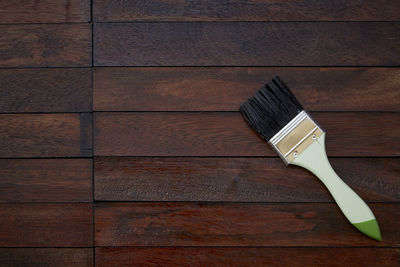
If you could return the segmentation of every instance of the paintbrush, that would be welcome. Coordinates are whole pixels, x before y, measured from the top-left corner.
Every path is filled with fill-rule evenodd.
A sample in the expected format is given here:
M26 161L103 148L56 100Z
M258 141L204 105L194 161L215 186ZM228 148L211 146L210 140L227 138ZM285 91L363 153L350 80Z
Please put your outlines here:
M254 96L240 106L240 110L249 124L264 140L268 142L279 155L285 163L300 166L310 171L318 177L325 185L328 189L345 216L358 230L370 237L380 241L382 240L378 223L373 213L364 201L346 184L340 179L331 166L327 157L325 147L325 132L310 116L305 110L287 86L279 77L275 77L257 92Z

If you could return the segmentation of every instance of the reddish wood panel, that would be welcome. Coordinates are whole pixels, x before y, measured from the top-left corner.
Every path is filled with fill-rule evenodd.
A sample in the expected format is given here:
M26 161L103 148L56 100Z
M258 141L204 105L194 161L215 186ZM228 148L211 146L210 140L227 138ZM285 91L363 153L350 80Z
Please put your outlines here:
M88 267L93 266L93 248L0 248L0 260L3 266L48 266L71 267L75 266L77 267L86 266Z
M382 231L383 241L379 242L367 237L361 233L350 224L335 204L318 204L314 203L304 204L236 203L162 203L149 202L145 203L109 203L97 204L95 210L95 242L97 246L300 246L400 246L400 231L398 225L398 219L400 215L400 204L369 204L378 220Z
M252 23L108 23L97 24L94 28L94 63L98 66L397 66L400 59L400 34L400 23L394 22L365 22L361 23L335 22L314 23L310 22L262 23Z
M35 0L13 1L5 0L0 0L0 23L4 24L7 23L49 23L72 22L86 22L90 21L90 0L43 0L39 1Z
M269 79L278 74L289 86L307 110L320 111L400 111L400 68L267 68L220 68L216 67L204 68L106 68L94 69L94 109L100 111L237 111L241 103L251 96Z
M87 202L92 201L92 159L0 159L0 202Z
M29 157L70 157L91 156L92 141L91 138L92 134L91 114L85 113L79 114L0 114L0 158Z
M277 158L138 158L107 158L100 157L95 159L94 165L95 173L95 200L128 201L207 201L272 202L333 202L328 192L318 180L309 172L301 168L293 167L286 168L281 160ZM372 158L334 158L330 161L338 174L366 201L400 201L400 182L397 178L400 171L400 160L392 158L388 159Z
M0 70L0 112L88 112L92 111L92 70L83 68L75 69L64 68L60 69L4 69Z
M400 249L396 248L217 248L190 248L186 247L174 248L146 248L134 247L114 248L109 247L105 248L96 248L96 265L100 267L117 266L224 266L333 266L386 266L390 267L397 266L400 255Z
M400 20L400 5L394 1L386 0L375 1L371 0L347 0L332 1L328 0L308 2L304 1L265 0L249 1L244 0L228 1L197 0L193 1L167 0L134 1L124 0L96 0L94 3L94 19L97 21L344 21L371 21Z
M92 217L93 215L92 204L11 204L0 204L0 246L5 247L83 247L92 246L93 238L93 222Z
M276 156L275 152L248 126L239 112L204 112L186 113L182 112L128 113L114 113L96 113L94 117L94 139L95 155L102 156ZM327 150L329 156L398 156L400 149L398 139L400 135L400 127L395 122L400 120L400 113L345 113L321 112L323 113L311 113L327 132Z
M32 25L27 24L23 25L0 25L0 47L3 47L0 51L0 67L63 67L67 66L71 67L78 66L90 66L91 62L91 29L89 24L40 24Z

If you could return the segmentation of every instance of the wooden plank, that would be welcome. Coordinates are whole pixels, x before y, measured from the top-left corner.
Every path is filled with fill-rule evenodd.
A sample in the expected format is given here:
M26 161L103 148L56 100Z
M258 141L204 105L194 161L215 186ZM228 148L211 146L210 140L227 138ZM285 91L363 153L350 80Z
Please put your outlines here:
M106 248L100 247L96 249L96 265L100 267L115 266L188 266L265 266L328 266L386 266L390 267L397 266L400 255L400 249L396 248L220 248L216 247L212 248L190 248L186 247L174 248L148 248L132 247Z
M0 70L0 112L92 112L92 74L91 69L80 68L76 69L63 68L61 69L4 69Z
M92 202L92 159L0 159L0 202Z
M383 242L378 242L362 234L349 223L335 204L318 204L314 203L302 204L237 203L181 203L134 202L130 203L105 203L97 204L95 210L95 242L97 246L297 246L301 247L308 246L400 246L400 233L398 225L398 219L400 215L400 204L371 204L370 206L378 220L382 230Z
M101 157L95 159L94 165L95 173L95 199L111 201L218 201L263 202L332 202L330 195L320 182L309 172L301 168L294 167L286 168L280 159L274 158L128 158L105 158ZM392 158L387 159L371 158L334 158L330 161L338 174L366 201L400 201L400 182L397 178L400 170L400 160Z
M93 248L0 248L0 260L3 266L50 266L69 267L93 266Z
M16 1L0 0L0 23L4 24L9 23L9 24L24 23L51 23L74 22L86 22L90 21L90 0L43 0L39 1L33 0Z
M284 79L307 110L318 111L400 111L400 68L254 68L156 68L117 68L100 67L94 70L94 109L98 111L237 111L241 103L251 96L269 79L276 75Z
M86 23L84 24L62 24L10 25L0 25L0 47L3 47L0 51L0 67L65 67L90 66L91 62L91 32L90 25Z
M114 113L96 113L94 117L94 133L95 155L100 156L277 156L266 143L246 123L239 112L225 112L187 113L183 112L125 113ZM398 122L400 118L400 113L342 113L324 112L320 113L311 113L327 133L327 150L329 156L399 156L400 149L398 139L400 135L400 128Z
M0 204L0 242L0 246L5 247L83 247L92 246L93 238L93 223L92 218L93 214L92 205L88 203L74 204L11 204Z
M91 136L91 114L87 113L75 114L0 114L0 158L35 157L87 157L92 155L91 150L92 145Z
M398 66L400 61L400 34L400 23L394 22L365 22L361 23L335 22L314 23L310 22L262 23L252 23L106 23L96 24L94 28L94 61L96 66Z
M136 1L120 0L96 0L94 3L94 19L97 21L347 21L384 21L399 20L400 6L397 2L388 0L373 1L347 0L331 1L327 0L315 2L299 1L269 0L247 1L242 0L234 1L228 1L197 0L193 1L165 0Z

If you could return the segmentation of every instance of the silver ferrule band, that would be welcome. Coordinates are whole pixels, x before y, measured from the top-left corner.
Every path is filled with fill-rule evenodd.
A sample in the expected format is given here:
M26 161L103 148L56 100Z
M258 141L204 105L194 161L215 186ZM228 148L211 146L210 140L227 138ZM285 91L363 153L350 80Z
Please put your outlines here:
M298 114L286 125L277 133L271 138L268 142L283 160L287 164L294 160L304 149L321 135L323 131L313 119L303 110Z
M297 115L286 125L277 133L270 139L268 143L273 146L275 146L280 141L298 125L304 120L304 119L309 118L311 119L307 113L307 112L303 110Z

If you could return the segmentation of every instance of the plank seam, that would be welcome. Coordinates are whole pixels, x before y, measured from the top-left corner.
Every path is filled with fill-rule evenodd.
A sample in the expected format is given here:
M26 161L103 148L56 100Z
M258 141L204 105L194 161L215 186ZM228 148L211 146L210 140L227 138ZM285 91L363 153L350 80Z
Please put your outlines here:
M102 20L95 20L92 22L99 24L122 24L145 23L159 24L168 23L177 23L181 24L186 23L186 24L207 23L396 23L400 22L400 20L318 20L320 21L314 20L289 20L285 21L273 20L270 21L266 20L253 20L255 21L247 20L206 20L208 21L202 20L191 20L189 21L175 20L128 20L130 21L118 20L108 21Z

